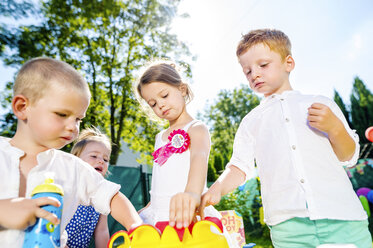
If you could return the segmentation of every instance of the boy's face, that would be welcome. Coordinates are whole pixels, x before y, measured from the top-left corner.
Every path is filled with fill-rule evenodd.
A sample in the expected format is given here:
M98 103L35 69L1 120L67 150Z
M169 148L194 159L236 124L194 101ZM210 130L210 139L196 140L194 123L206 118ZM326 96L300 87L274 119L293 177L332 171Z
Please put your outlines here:
M272 50L265 44L260 43L251 47L239 57L239 62L252 90L258 93L261 93L267 96L274 94L279 94L286 90L292 90L289 81L289 74L294 67L294 59L289 55L283 61L280 55Z
M27 107L26 112L26 119L25 123L28 137L32 140L31 144L41 149L41 151L52 148L59 149L73 141L79 133L79 126L82 118L84 118L87 109L89 105L89 96L85 93L74 88L68 87L64 87L62 83L56 82L45 92L43 97Z

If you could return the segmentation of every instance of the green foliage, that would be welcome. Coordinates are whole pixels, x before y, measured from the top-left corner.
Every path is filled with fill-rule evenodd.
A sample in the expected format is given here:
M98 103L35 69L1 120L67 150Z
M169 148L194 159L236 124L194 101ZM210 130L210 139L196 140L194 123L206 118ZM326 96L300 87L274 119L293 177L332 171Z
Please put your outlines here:
M365 135L365 131L368 127L373 126L373 95L370 91L360 79L356 77L353 85L353 89L350 97L351 105L351 117L352 125L357 131L362 143L371 142L366 139Z
M350 115L349 111L347 109L345 104L343 100L340 96L338 92L335 89L334 91L334 100L341 110L349 125L350 126L351 126Z
M270 237L269 230L267 227L266 234L261 237L253 237L249 236L248 238L250 239L246 242L251 242L256 244L255 247L256 248L273 248L274 246L273 247Z
M365 85L359 77L355 77L353 85L353 89L350 96L350 105L348 109L336 91L334 93L334 99L340 108L347 119L349 124L351 128L355 130L359 136L361 149L360 158L365 158L373 156L372 143L365 138L365 132L368 127L373 126L373 95L369 89Z
M5 89L1 92L0 93L0 99L1 107L4 109L8 109L9 111L9 112L1 116L0 123L0 127L1 129L0 134L1 136L10 137L14 136L16 130L17 122L16 118L15 117L12 112L10 112L11 101L12 99L12 83L8 82L5 87Z
M10 17L16 19L25 18L23 17L28 17L32 14L35 14L35 9L31 1L24 1L6 0L2 0L0 3L0 12L3 17Z
M244 116L259 104L260 100L251 90L247 85L242 85L238 88L234 89L231 91L227 90L223 90L218 93L218 96L214 103L206 108L203 115L199 114L198 118L204 121L210 127L211 139L212 144L209 161L209 168L214 167L217 173L221 173L225 166L229 161L232 152L234 137L240 123ZM211 176L207 179L209 180L214 176ZM209 175L213 173L212 170Z
M218 178L216 170L210 162L208 165L207 181L209 182L213 182Z
M16 20L21 20L22 18L26 18L36 13L36 11L33 5L30 1L1 0L0 3L0 16L2 17L0 20L0 55L5 51L6 45L13 42L11 34L14 32L12 23Z
M152 163L150 154L153 150L153 138L159 130L158 124L149 121L139 109L139 105L132 91L132 87L136 80L136 74L147 61L156 58L170 58L186 66L186 73L190 76L191 72L188 64L180 59L191 54L185 44L179 41L175 35L169 32L171 20L175 17L179 1L167 0L163 1L151 0L85 0L81 1L59 0L41 1L40 12L42 16L40 24L21 26L9 33L4 41L7 48L1 55L4 63L19 68L23 63L31 58L39 56L46 56L60 59L72 65L82 73L89 83L92 94L91 103L81 127L95 125L108 134L114 144L110 164L116 164L121 148L122 142L126 142L130 148L142 154L141 163ZM12 126L7 129L11 130Z
M246 242L253 242L252 239L261 237L264 235L268 235L268 231L266 226L262 226L260 222L260 212L259 210L261 206L260 188L260 184L258 179L252 179L247 181L244 186L241 186L232 192L222 197L220 203L215 206L218 210L234 210L242 215L243 219L246 237Z
M227 160L225 159L224 159L222 155L219 153L214 153L216 154L212 157L212 161L213 160L211 164L213 164L217 173L221 174L224 169L225 164L223 164L223 161Z

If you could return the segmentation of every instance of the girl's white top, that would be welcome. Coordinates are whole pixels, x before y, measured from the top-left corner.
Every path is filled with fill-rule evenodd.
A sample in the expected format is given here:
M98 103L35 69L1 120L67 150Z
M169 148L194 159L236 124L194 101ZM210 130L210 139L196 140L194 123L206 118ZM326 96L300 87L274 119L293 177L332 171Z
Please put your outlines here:
M172 154L165 163L161 166L154 162L152 173L152 182L150 194L151 194L151 205L145 209L140 213L140 217L143 219L144 223L154 225L159 221L169 221L169 206L171 197L180 192L184 192L187 184L190 167L190 149L187 149L185 152L181 153ZM155 150L165 145L170 141L167 140L162 140L162 136L166 130L163 130L157 134L155 144ZM204 211L205 216L221 218L221 214L212 206L207 206ZM238 247L237 242L232 239L224 227L224 232L223 234L226 238L230 248ZM182 129L187 132L190 126L199 121L197 120L193 120ZM203 192L207 191L206 181Z
M186 187L190 168L190 149L187 149L185 152L172 154L165 163L161 166L155 162L153 164L151 189L150 193L151 197L151 206L147 213L151 215L144 221L154 224L159 221L169 221L169 205L171 197L180 192L184 192ZM165 145L170 141L161 139L166 130L163 130L157 134L155 142L155 150ZM190 126L199 120L193 120L182 129L187 132ZM207 188L205 184L204 192Z

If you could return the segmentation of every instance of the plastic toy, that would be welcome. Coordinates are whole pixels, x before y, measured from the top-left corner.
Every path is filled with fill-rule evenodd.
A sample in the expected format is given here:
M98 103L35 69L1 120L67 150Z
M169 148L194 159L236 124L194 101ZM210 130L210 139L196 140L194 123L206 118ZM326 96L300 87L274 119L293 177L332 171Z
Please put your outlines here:
M362 195L366 197L371 190L370 188L362 187L363 188L359 188L356 192L358 196Z
M367 200L371 203L373 203L373 190L370 190L366 196Z
M117 248L146 248L150 247L155 248L169 248L173 247L184 248L229 248L226 240L223 234L221 221L216 218L209 218L209 220L205 220L199 221L192 225L188 228L176 229L168 225L163 225L166 223L161 223L160 228L164 227L163 233L157 228L150 225L142 225L129 232L123 231L119 231L114 234L109 241L107 248L113 248L114 243L119 237L123 237L124 243L120 244Z
M248 243L250 244L246 244L241 248L251 248L256 246L256 244L254 243Z
M38 218L35 224L26 229L25 237L23 247L26 248L31 248L35 247L40 248L60 247L60 225L55 225L42 218ZM54 206L50 205L43 206L42 208L50 212L55 214L59 219L61 218L63 202L63 192L62 187L58 185L53 183L53 179L47 178L44 183L39 185L34 188L31 195L33 199L43 197L52 197L57 199L62 204L58 208Z
M361 188L359 188L356 192L362 204L362 205L368 216L369 218L370 214L370 207L369 203L373 203L373 190L369 188L363 187Z
M362 204L362 205L368 216L369 218L370 214L370 210L369 203L366 197L367 196L361 195L360 194L359 198Z

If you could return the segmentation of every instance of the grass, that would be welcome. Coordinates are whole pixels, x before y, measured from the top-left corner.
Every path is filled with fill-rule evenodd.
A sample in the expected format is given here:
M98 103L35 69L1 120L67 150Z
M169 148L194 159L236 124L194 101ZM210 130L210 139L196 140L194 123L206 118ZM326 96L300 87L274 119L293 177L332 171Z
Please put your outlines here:
M250 237L252 238L247 239L246 243L254 243L257 245L253 248L273 248L271 240L266 237L262 237L256 238Z
M253 235L253 232L246 232L245 231L245 235L246 243L254 243L257 245L253 248L273 248L272 243L270 237L269 227L264 226L262 230L259 232L254 232L257 235Z

